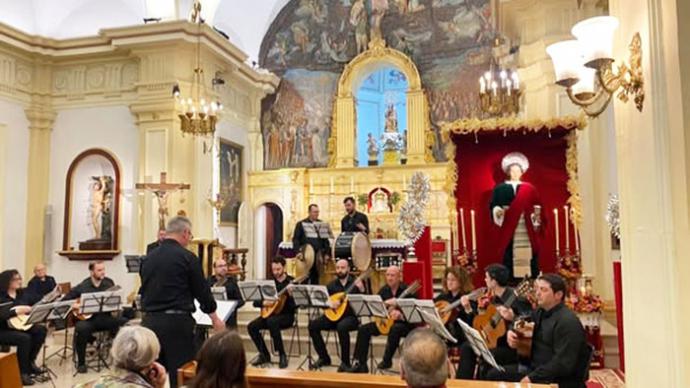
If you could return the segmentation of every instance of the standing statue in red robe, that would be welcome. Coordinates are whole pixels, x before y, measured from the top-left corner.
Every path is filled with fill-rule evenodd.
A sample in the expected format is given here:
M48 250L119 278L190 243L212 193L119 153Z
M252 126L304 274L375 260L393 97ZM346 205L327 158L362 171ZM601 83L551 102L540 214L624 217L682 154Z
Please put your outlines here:
M529 276L536 277L539 273L538 259L545 228L541 203L537 189L531 184L520 180L529 167L529 161L523 153L513 152L506 155L502 160L501 166L507 177L506 181L498 184L493 190L490 206L491 217L494 225L499 228L496 257L502 257L503 263L509 270L511 278Z

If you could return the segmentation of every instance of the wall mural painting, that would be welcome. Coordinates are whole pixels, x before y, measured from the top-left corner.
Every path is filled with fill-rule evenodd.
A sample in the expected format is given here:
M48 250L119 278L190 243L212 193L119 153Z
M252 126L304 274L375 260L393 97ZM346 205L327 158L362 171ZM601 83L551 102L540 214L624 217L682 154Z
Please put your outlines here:
M220 190L227 198L227 204L221 209L220 216L220 221L221 225L229 225L233 226L237 225L239 208L241 204L241 196L243 183L242 176L242 146L221 138L220 141L219 162L220 180Z
M477 79L488 68L493 37L490 0L292 0L283 8L270 27L262 43L259 64L283 78L276 94L264 100L262 108L262 127L265 143L265 168L270 169L285 167L324 167L328 160L326 147L331 125L332 103L339 76L346 64L366 48L369 40L381 34L389 46L408 54L417 65L429 100L431 121L437 132L440 122L478 115ZM443 146L438 140L435 155L438 160L443 160Z

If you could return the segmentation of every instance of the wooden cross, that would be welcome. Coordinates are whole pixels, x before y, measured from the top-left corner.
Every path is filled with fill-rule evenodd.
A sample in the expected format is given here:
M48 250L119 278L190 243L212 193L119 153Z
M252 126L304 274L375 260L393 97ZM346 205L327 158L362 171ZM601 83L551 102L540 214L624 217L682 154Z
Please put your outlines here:
M167 201L169 193L180 190L189 190L191 185L183 183L171 183L167 182L167 172L160 172L160 183L135 183L135 189L140 190L144 190L152 192L158 200L159 207L158 211L159 219L159 230L165 229L165 218L168 214L168 206Z

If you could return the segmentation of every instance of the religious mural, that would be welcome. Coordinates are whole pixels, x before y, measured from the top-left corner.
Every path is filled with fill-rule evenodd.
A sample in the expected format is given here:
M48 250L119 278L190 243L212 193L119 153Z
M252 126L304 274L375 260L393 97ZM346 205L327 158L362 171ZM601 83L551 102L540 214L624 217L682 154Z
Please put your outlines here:
M220 221L221 225L236 225L238 220L238 214L241 203L242 177L242 146L231 142L221 138L220 141L219 164L220 176L220 192L224 194L227 198L227 202L220 212Z
M491 8L489 0L292 0L283 8L270 27L262 43L260 55L260 65L282 77L282 82L275 95L265 100L262 109L262 126L265 148L265 168L270 169L285 167L324 167L328 159L326 147L331 127L332 102L339 76L346 64L366 48L370 40L382 36L390 47L400 50L412 58L419 70L430 104L430 120L437 131L441 122L472 116L478 114L477 79L488 68L491 44L494 34L491 24ZM438 160L443 160L443 146L438 140L435 155Z

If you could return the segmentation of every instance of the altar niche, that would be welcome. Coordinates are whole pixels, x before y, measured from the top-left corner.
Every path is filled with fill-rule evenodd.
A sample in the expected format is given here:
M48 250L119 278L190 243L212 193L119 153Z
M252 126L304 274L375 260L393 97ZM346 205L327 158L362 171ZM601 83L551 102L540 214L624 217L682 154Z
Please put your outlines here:
M362 82L356 92L356 132L357 166L393 165L406 163L407 135L407 113L406 92L408 88L407 79L403 73L394 67L385 67L371 72Z

